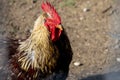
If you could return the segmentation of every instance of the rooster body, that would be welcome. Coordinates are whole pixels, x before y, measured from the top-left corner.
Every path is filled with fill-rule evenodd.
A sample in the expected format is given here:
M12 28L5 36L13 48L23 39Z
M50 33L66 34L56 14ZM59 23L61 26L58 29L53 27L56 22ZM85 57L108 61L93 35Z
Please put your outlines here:
M33 31L30 36L26 41L20 43L20 45L18 49L19 51L20 56L18 60L20 63L21 61L21 68L25 70L26 72L31 66L31 68L37 70L35 69L39 69L43 72L41 73L51 72L52 68L53 70L54 68L59 55L57 47L56 47L50 39L50 33L44 25L44 18L45 17L41 16L36 20Z
M10 60L10 67L12 71L11 75L12 74L14 73L14 75L10 76L14 79L12 80L34 80L38 79L39 80L44 80L41 78L46 78L48 80L61 80L63 79L60 78L64 78L63 80L65 80L65 79L67 76L69 68L69 65L71 61L72 57L72 50L67 36L61 25L61 21L60 17L54 8L50 3L46 2L47 3L42 3L41 7L43 11L43 12L37 19L34 24L34 26L30 36L24 41L20 42L18 47L13 53L12 49L10 49L11 55L12 53L12 57ZM64 77L60 76L63 75L64 73ZM59 73L60 71L60 75L58 75ZM48 77L48 78L46 77L47 75ZM15 49L14 47L13 49ZM17 78L16 76L17 74ZM13 54L14 53L16 54ZM62 71L62 74L61 73Z
M46 74L51 73L55 68L57 64L59 57L60 54L58 48L55 43L59 40L60 36L61 35L63 30L61 26L61 21L60 17L54 8L50 3L46 2L47 3L42 3L41 8L42 6L43 14L39 16L35 22L33 30L30 35L29 38L22 42L20 42L20 44L17 50L18 54L15 54L12 61L11 59L11 61L13 65L13 72L16 74L18 74L18 77L25 77L27 75L29 77L35 78L37 77L39 73ZM25 75L22 74L25 73Z

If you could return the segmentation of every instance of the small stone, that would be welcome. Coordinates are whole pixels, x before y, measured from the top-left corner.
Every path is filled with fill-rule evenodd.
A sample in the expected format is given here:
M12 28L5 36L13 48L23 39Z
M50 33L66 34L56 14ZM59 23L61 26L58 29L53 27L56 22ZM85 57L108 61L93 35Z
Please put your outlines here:
M74 62L75 67L76 66L80 66L80 62Z
M84 18L82 17L80 17L81 22Z
M29 31L31 34L33 30L31 29Z
M78 35L75 37L80 38L80 36Z
M9 5L12 6L13 4L14 3L10 2Z
M3 41L3 43L7 43L7 41Z
M116 58L117 61L120 62L120 58Z
M4 67L0 66L0 70Z
M33 7L32 4L29 8L30 11Z
M90 4L90 1L87 1L87 4Z
M120 46L118 44L114 46L114 49L118 49Z
M29 8L28 6L26 10L30 10L34 7L33 6L29 6Z
M22 19L25 19L25 16L22 16Z
M20 38L18 41L19 42L21 42Z
M84 7L83 12L87 12L91 10L87 8L85 8Z

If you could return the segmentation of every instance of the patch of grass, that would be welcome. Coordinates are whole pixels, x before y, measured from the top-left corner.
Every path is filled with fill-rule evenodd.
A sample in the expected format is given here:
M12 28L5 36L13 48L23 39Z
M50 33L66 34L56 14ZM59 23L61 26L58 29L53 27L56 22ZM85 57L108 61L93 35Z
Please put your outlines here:
M62 7L69 6L74 6L75 4L75 0L62 0L60 3L61 8Z

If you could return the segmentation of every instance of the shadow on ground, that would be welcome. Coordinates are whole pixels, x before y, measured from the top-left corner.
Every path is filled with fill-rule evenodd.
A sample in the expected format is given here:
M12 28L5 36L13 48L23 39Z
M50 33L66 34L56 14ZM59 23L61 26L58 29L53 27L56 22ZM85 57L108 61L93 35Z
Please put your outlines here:
M120 80L120 74L119 76L120 72L120 71L118 72L113 72L101 75L90 76L82 79L78 79L81 80Z

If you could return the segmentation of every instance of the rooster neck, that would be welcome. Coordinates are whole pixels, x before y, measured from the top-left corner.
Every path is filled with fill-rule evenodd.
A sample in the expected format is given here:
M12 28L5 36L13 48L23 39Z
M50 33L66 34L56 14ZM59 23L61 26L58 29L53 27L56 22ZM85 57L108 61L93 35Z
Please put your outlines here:
M50 34L46 27L44 25L44 19L41 15L36 21L34 27L34 28L30 36L26 41L22 42L21 43L21 44L18 49L21 56L20 57L18 61L21 62L21 68L27 71L31 66L34 69L41 69L42 72L46 72L52 70L50 69L54 67L56 63L56 59L58 58L58 53L57 49L54 45L50 39ZM48 71L45 66L48 65Z
M47 45L51 45L52 44L50 38L50 33L46 27L45 28L44 22L44 18L41 14L41 16L39 16L37 20L35 22L33 30L30 37L28 37L32 39L30 40L35 40L33 41L37 43L36 44L40 45L44 45L42 44Z
M35 39L39 40L38 44L41 40L41 43L43 41L47 42L51 40L49 39L50 37L50 33L46 27L45 28L44 21L44 17L43 16L39 16L37 20L35 22L33 32L32 32L30 37L32 38L37 37L39 37L39 39L37 38Z

